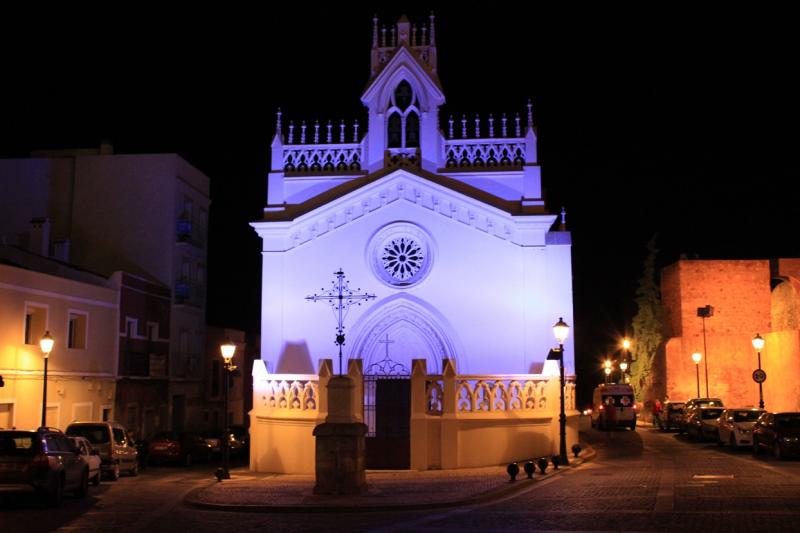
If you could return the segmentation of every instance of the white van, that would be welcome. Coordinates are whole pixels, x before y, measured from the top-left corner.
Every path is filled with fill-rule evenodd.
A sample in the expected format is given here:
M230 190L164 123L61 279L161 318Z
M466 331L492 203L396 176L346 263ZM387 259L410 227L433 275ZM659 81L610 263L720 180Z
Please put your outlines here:
M593 395L592 416L592 426L601 429L609 429L616 426L625 427L635 430L637 418L637 411L634 393L632 386L628 384L602 384L595 388Z

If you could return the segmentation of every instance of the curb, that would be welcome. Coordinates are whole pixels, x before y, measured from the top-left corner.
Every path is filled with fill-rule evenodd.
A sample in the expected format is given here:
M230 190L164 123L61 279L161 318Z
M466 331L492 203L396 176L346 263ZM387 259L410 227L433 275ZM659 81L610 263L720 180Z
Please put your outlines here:
M212 482L209 486L193 489L184 499L184 504L188 506L208 510L234 512L261 513L322 513L335 512L342 513L365 512L412 511L438 509L473 505L490 502L533 487L538 483L560 475L582 465L595 457L597 452L592 448L588 446L583 449L584 455L571 462L569 466L553 470L542 476L531 478L523 478L497 489L471 497L448 501L428 503L362 505L334 505L323 503L288 505L242 504L230 504L206 502L199 498L200 493L218 482Z

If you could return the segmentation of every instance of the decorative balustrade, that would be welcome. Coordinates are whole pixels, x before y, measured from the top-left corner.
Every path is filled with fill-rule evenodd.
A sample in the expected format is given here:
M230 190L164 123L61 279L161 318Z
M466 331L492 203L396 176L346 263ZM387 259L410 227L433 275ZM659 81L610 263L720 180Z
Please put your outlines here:
M319 409L319 377L313 374L309 375L302 375L281 374L272 375L256 384L256 407L261 407L305 411L315 411Z
M442 414L443 408L444 387L442 375L429 375L426 384L426 414L436 416Z
M361 144L348 144L287 145L283 147L283 168L286 173L346 172L361 171L362 153Z
M548 409L548 400L546 387L551 378L546 376L530 375L489 375L485 376L459 376L456 382L456 412L469 412L473 413L501 411L544 410Z
M526 151L525 139L521 138L510 138L506 139L467 139L449 140L445 142L444 157L446 168L519 167L525 163Z

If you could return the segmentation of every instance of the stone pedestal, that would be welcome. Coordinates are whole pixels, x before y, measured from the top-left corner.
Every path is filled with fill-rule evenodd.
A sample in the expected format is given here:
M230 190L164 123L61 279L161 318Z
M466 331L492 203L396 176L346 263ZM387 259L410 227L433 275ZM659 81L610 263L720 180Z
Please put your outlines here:
M343 495L364 493L367 489L365 471L365 437L367 426L357 421L352 410L352 396L353 382L349 377L340 375L330 379L328 386L328 415L325 423L319 425L312 431L316 439L316 482L313 492L317 494Z

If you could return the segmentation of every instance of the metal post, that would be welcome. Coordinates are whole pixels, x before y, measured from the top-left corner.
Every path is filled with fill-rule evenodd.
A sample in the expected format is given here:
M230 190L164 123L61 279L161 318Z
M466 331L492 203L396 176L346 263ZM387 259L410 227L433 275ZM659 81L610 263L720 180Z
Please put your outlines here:
M763 393L762 382L759 382L759 407L760 409L764 409ZM761 354L759 349L758 354L758 369L761 370Z
M701 397L700 396L700 391L699 372L699 365L700 364L696 363L696 368L697 388L697 398Z
M44 371L43 394L42 405L41 422L41 426L44 427L46 426L46 419L47 397L47 383L48 365L49 357L46 355L44 359Z
M703 328L704 354L704 359L703 357L704 363L705 375L706 397L708 398L710 397L709 393L708 370L707 368L708 352L706 344L705 319L707 317L703 316L702 319ZM699 396L699 388L698 390L698 398Z
M569 463L567 452L566 433L565 395L564 392L565 383L564 360L564 349L563 344L559 344L561 355L560 360L560 414L559 418L560 430L560 444L559 453L560 457L559 462L562 466L567 466Z
M223 389L224 393L224 420L223 449L223 471L222 475L223 479L230 479L229 468L229 441L230 433L228 417L229 417L229 392L230 370L230 363L226 363L224 366L224 385Z

